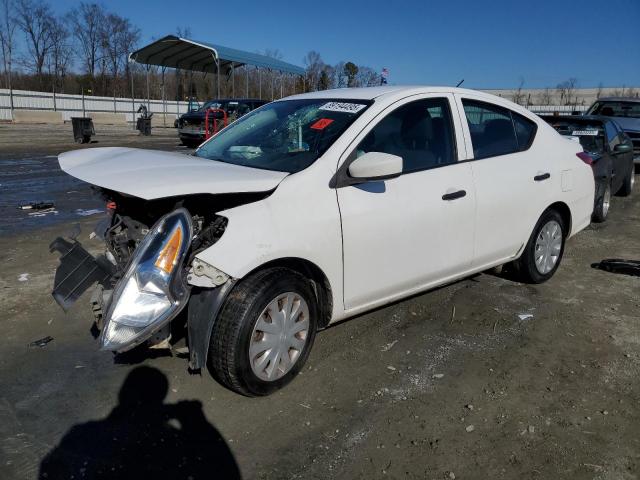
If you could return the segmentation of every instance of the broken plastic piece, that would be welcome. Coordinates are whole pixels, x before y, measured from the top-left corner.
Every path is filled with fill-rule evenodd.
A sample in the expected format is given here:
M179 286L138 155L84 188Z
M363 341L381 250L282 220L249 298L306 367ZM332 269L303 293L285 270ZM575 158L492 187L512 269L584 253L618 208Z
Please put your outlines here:
M66 311L91 285L97 282L106 285L113 273L114 268L112 264L102 256L95 258L84 249L79 242L74 240L70 242L59 237L50 244L50 252L57 251L61 253L60 264L57 268L54 280L54 288L52 294L57 303Z
M592 268L598 269L613 273L616 273L634 276L640 276L640 261L634 260L612 259L605 259L600 262L592 264Z
M43 347L49 343L53 340L53 337L49 336L47 336L32 342L28 345L31 347Z
M37 202L33 201L35 202L31 202L24 204L20 205L19 209L26 210L39 210L50 209L54 207L54 202L52 201L43 201Z

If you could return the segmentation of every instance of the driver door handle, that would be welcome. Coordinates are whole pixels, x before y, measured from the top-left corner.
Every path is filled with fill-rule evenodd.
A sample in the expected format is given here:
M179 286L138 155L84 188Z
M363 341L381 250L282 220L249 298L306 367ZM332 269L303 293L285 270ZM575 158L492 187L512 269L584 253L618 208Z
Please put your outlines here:
M544 174L539 174L535 176L534 177L534 181L543 181L550 178L550 173L542 173Z
M449 201L461 198L466 196L466 191L464 190L460 190L451 193L447 193L442 196L442 200Z

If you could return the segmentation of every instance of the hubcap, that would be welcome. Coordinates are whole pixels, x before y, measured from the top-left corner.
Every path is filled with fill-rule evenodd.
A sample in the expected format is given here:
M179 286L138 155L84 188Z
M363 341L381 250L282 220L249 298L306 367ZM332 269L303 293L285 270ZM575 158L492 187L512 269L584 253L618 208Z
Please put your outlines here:
M554 268L558 261L561 251L563 238L560 224L556 220L551 220L544 225L541 229L536 240L535 247L535 264L538 271L542 274L547 274Z
M288 373L298 360L305 346L309 328L309 309L305 300L295 292L286 292L273 299L262 312L255 325L252 333L249 350L249 358L253 373L261 379L267 381L274 381Z
M603 196L603 200L602 209L603 217L607 216L610 205L611 197L611 191L610 187L607 187L605 191Z

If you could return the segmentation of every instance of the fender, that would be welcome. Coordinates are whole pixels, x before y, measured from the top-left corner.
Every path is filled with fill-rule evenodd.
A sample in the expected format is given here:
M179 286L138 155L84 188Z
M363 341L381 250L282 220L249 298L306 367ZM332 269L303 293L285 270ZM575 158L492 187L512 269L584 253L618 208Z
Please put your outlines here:
M187 328L189 351L189 368L194 371L199 370L206 366L208 350L212 331L215 322L226 299L236 283L237 279L230 279L218 288L193 288L188 305L188 313Z

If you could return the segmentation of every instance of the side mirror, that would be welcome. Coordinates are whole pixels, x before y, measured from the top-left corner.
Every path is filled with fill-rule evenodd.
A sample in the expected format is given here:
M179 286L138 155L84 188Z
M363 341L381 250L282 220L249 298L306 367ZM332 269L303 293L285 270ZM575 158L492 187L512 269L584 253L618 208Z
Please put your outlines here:
M624 144L620 143L622 144L617 144L614 148L614 152L619 153L627 153L631 151L632 150L632 146L628 144Z
M355 159L348 167L349 176L355 179L366 181L371 181L388 179L396 177L402 173L403 167L403 161L402 157L381 152L368 152Z

